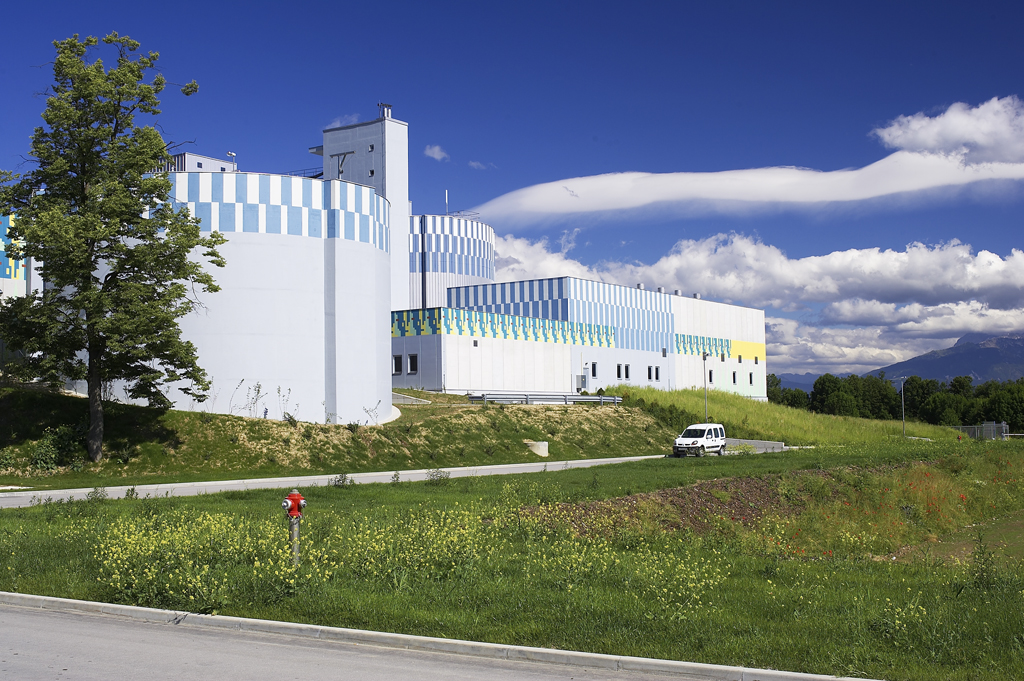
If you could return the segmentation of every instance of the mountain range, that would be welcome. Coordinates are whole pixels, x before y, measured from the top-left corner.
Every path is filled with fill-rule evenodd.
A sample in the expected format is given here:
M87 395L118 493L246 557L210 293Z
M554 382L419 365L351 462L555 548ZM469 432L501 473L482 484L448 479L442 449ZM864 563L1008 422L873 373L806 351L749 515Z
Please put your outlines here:
M1024 377L1024 335L995 336L977 333L971 333L960 338L952 347L930 352L868 373L875 374L882 370L890 378L915 375L925 378L948 382L958 376L972 376L975 385L991 380L1003 381L1014 380Z
M1013 335L997 336L979 333L969 333L960 338L952 347L927 353L913 358L865 373L863 376L876 375L882 370L888 378L914 375L947 383L957 376L971 376L975 385L991 380L1003 381L1016 380L1024 376L1024 335ZM796 373L778 374L783 387L801 389L809 394L813 388L814 381L822 374L811 373L797 374ZM835 375L841 378L851 374L841 373Z

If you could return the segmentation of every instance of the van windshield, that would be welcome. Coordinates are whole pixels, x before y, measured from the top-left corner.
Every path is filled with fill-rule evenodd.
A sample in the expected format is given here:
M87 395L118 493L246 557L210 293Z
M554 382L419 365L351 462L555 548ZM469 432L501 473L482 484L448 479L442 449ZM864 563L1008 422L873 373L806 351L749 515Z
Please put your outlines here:
M705 429L687 428L683 433L681 437L686 438L703 438L705 433Z

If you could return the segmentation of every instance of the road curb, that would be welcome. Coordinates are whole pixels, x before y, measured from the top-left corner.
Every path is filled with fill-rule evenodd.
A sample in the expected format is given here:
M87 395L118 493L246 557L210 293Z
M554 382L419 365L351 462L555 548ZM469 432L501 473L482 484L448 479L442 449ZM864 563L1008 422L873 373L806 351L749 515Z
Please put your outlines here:
M217 615L205 615L142 607L6 592L0 591L0 605L5 605L126 617L138 621L303 637L333 642L472 656L486 658L540 662L552 664L607 669L618 671L654 672L710 681L866 681L861 679L791 672L592 653L439 638Z

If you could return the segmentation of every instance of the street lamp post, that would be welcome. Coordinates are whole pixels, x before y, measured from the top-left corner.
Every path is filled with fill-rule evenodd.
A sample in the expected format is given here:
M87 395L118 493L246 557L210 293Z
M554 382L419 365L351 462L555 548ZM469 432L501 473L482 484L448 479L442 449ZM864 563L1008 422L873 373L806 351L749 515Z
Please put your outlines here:
M708 421L708 399L707 376L706 361L708 357L708 353L703 351L703 370L705 406L705 423L709 422Z

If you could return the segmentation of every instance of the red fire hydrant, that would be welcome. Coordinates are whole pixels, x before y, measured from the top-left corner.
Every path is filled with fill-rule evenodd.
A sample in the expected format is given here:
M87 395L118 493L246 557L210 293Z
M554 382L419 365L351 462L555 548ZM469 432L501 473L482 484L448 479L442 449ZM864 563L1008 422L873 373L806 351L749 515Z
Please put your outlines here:
M286 497L282 504L283 508L291 518L302 518L302 509L306 507L306 502L297 489L293 489L291 493Z
M289 518L290 533L290 537L292 544L294 565L299 565L300 559L300 549L299 545L300 537L299 529L302 516L302 509L304 509L307 503L297 489L293 489L283 502L282 507L286 512Z

